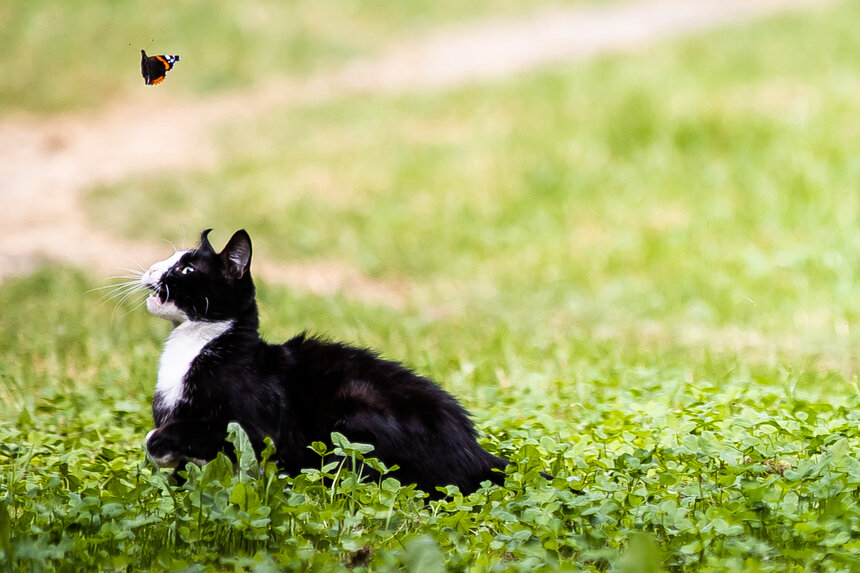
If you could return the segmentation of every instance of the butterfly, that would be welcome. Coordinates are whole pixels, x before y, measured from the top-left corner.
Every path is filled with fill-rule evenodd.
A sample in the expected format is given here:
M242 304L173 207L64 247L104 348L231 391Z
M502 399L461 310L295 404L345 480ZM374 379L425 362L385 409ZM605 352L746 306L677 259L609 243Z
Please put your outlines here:
M142 57L141 64L142 75L145 80L145 85L157 85L163 81L167 72L172 69L176 62L180 60L180 55L165 55L147 56L145 50L141 50Z

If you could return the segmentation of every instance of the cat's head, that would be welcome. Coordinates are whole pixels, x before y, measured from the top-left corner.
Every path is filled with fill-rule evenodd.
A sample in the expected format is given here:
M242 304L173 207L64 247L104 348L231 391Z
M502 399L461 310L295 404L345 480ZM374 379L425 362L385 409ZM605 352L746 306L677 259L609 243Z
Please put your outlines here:
M255 310L255 289L249 271L252 250L250 238L246 231L238 230L219 254L214 250L207 237L211 229L202 232L199 245L196 249L179 251L169 258L154 264L142 275L141 283L153 292L147 300L147 308L154 315L178 323L189 321L209 322L237 319Z

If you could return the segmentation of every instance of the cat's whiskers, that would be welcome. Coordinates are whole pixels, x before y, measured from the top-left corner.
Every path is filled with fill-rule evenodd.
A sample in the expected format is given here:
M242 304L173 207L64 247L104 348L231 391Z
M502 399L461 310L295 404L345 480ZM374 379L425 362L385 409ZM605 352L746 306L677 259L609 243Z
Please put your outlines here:
M122 269L120 270L126 270L130 272L137 273L139 272L141 275L146 272L147 268L142 265L136 260L131 258L132 257L127 257L129 261L133 263L137 268L136 270Z
M125 291L116 293L109 296L111 300L115 301L115 306L119 306L123 304L128 298L134 295L138 292L140 292L135 289L130 289Z
M119 305L123 303L128 299L134 295L138 293L145 292L145 290L137 287L128 287L119 299L117 304Z
M148 297L143 297L140 301L136 303L130 308L123 313L123 315L128 315L135 311L145 304ZM111 320L115 322L117 314L124 302L124 300L115 305L111 315Z
M145 290L146 287L141 284L138 280L130 280L91 289L86 293L101 291L105 291L100 299L103 301L120 299L120 303L127 297L132 294L139 291Z
M168 244L174 251L174 253L180 251L173 242L165 238L158 239Z
M115 283L98 287L91 288L86 291L85 290L85 294L89 294L94 292L106 290L115 290L118 288L123 288L128 285L140 282L136 281L128 280L130 281L124 281L121 283Z
M107 281L114 281L108 284L90 289L85 293L102 292L100 299L103 303L109 299L115 302L112 314L112 320L116 319L116 314L120 307L125 305L140 294L146 294L149 288L141 282L141 278L144 274L146 270L141 270L126 268L117 269L129 274L120 274L108 277ZM131 312L137 309L145 303L147 296L143 296L141 300L134 300Z
M134 303L134 307L129 312L131 312L143 305L148 297L147 291L150 290L140 282L139 278L127 277L133 280L125 280L121 282L94 288L86 292L91 292L104 291L101 297L101 301L105 302L109 299L115 301L114 307L112 312L111 319L115 321L117 311L131 299L141 294L144 295L141 300Z
M87 293L99 290L109 289L121 285L140 282L140 277L144 274L127 269L119 269L132 273L128 275L116 275L108 277L106 280L111 281L116 281L122 279L122 282L116 283L116 282L106 285L89 289Z
M145 305L148 297L144 298L132 308L129 311L129 313L133 312L139 309Z
M147 271L141 267L141 269L131 269L123 267L118 269L129 273L130 273L130 276L142 277L145 273Z

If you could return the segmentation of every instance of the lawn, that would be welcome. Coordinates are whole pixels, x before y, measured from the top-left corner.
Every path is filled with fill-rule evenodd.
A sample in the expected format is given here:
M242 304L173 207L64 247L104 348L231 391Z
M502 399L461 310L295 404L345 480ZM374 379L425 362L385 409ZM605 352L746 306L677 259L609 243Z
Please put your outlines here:
M521 14L551 3L547 0L515 0L458 2L453 0L406 0L395 2L384 0L334 0L326 2L307 0L249 0L240 4L226 0L197 0L168 4L83 1L71 3L60 0L6 0L0 7L0 59L5 62L5 72L0 79L0 111L56 112L101 105L136 93L143 80L140 76L140 48L150 53L179 53L182 58L175 71L182 70L183 79L171 90L175 95L203 94L251 85L275 75L304 74L379 51L395 40L405 41L441 25L449 25L486 15L500 16ZM590 0L563 0L552 4L584 3Z
M811 14L784 16L642 50L449 92L349 99L272 111L252 122L222 125L216 135L232 153L213 170L139 178L92 190L86 201L94 224L127 237L179 241L210 225L217 247L239 226L249 230L259 256L282 261L347 261L378 281L407 285L404 304L395 309L345 296L314 296L276 283L260 283L263 335L276 341L305 328L378 349L437 380L472 411L485 448L511 459L506 485L432 501L391 479L358 484L363 448L340 442L349 463L286 477L246 456L236 474L223 458L190 472L184 488L172 488L142 454L159 348L169 329L131 301L101 301L101 285L78 269L52 268L0 285L0 567L16 570L42 569L381 570L855 571L860 567L860 396L856 348L860 347L860 206L858 200L860 125L860 4L847 3ZM401 16L385 13L379 25L392 31ZM451 8L433 21L452 21L458 9ZM538 470L557 476L545 484Z

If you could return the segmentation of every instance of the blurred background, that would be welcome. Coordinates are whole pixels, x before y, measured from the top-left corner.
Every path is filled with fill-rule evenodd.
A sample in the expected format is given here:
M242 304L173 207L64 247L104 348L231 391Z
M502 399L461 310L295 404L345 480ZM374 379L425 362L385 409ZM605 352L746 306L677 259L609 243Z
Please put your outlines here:
M202 228L213 227L216 247L241 227L253 237L265 336L276 340L306 328L375 347L435 377L473 406L526 391L551 396L560 385L580 400L594 400L595 382L661 385L663 379L787 381L808 392L846 392L856 387L857 359L860 141L860 3L811 1L621 0L392 1L376 0L123 3L8 0L0 6L0 195L4 206L0 215L0 343L7 413L33 403L44 388L103 387L148 397L166 325L147 317L138 294L98 289L196 242ZM143 86L139 49L182 56L160 86Z

